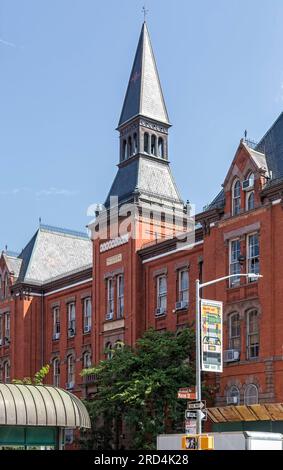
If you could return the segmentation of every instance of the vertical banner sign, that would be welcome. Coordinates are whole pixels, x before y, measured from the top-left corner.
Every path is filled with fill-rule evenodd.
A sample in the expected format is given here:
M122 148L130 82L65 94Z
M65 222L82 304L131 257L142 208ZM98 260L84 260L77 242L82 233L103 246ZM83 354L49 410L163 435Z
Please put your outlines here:
M209 372L223 372L223 319L223 303L210 300L201 299L201 370Z

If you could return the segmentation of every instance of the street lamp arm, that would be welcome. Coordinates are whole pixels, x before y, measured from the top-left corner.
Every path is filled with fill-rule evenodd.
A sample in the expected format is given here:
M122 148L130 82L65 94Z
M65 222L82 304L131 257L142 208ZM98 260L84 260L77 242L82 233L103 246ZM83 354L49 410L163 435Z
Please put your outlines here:
M247 273L245 274L234 274L225 276L211 281L205 283L199 284L199 289L203 288L210 285L235 277L239 277L258 278L262 278L263 276L259 274Z

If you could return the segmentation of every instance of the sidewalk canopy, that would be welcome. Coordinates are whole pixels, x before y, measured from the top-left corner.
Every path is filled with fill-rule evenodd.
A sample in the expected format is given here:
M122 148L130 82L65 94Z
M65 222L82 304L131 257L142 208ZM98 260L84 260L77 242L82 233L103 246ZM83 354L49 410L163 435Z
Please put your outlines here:
M279 421L283 420L283 403L265 403L262 404L230 406L210 408L208 410L208 415L214 423L241 422L239 421Z
M87 411L83 403L74 395L62 389L50 386L39 385L41 386L10 384L0 384L0 426L6 425L13 426L33 426L79 428L91 428L90 419Z

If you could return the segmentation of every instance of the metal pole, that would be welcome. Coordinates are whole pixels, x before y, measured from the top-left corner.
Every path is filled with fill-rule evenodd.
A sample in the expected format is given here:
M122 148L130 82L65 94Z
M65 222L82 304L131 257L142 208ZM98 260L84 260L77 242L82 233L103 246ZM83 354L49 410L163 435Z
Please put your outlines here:
M198 278L196 281L196 390L197 400L201 401L201 350L200 339L201 341L200 334L200 294L200 282ZM201 434L202 427L201 422L201 411L197 409L197 414L196 433Z

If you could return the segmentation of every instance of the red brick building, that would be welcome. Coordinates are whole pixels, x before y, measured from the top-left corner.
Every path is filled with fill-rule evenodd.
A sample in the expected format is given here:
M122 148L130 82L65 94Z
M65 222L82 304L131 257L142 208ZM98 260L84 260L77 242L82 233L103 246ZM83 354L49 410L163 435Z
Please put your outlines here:
M221 191L211 204L195 217L195 239L182 241L179 235L187 233L189 207L182 201L171 172L168 157L169 120L146 24L143 24L118 127L120 135L120 154L117 174L106 199L104 209L90 226L91 240L84 234L53 228L42 225L19 256L3 251L0 261L0 369L2 381L33 375L42 365L49 363L52 369L47 381L81 394L88 393L88 384L82 383L81 370L105 357L105 349L115 348L122 342L132 345L150 325L161 331L166 329L177 331L193 323L195 319L195 279L206 281L232 274L259 273L264 277L258 281L235 276L232 281L219 283L204 289L202 297L224 301L224 372L215 375L215 403L220 405L233 404L274 403L283 401L283 316L281 310L283 298L283 113L257 145L242 138L234 156L227 156L232 162Z

